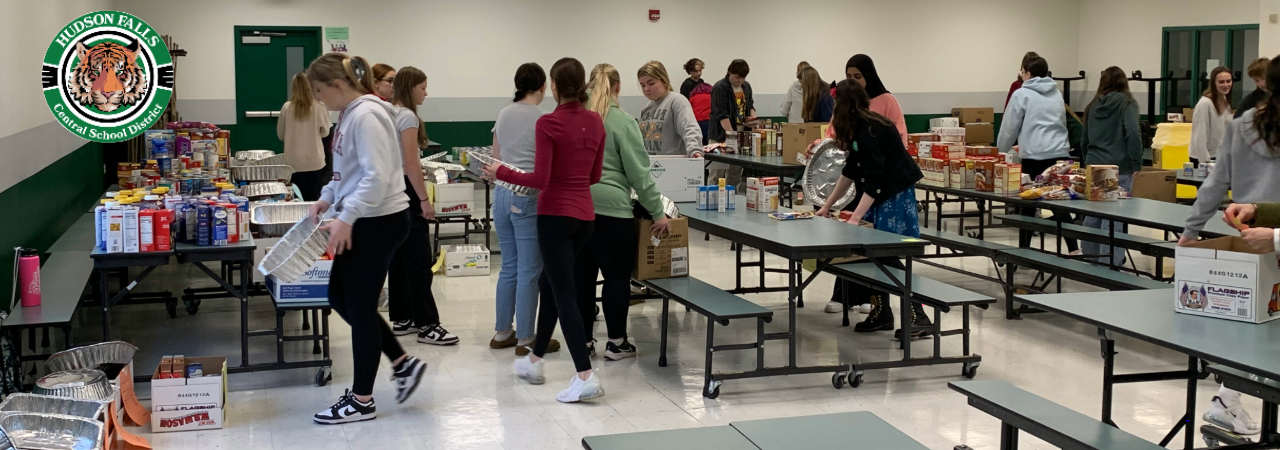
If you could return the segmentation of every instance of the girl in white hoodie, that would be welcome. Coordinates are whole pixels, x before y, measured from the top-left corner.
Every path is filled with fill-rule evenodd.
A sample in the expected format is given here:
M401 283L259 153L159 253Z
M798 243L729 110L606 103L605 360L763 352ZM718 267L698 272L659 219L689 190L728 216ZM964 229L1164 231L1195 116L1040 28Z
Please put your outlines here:
M395 123L396 108L375 96L371 65L364 58L331 52L315 60L307 71L318 99L332 111L341 111L332 142L333 154L333 177L309 212L316 221L332 207L337 217L321 228L329 233L328 250L333 259L329 288L329 303L351 327L354 385L333 406L315 414L314 421L323 424L336 424L374 419L377 415L372 393L381 353L392 361L398 403L410 396L421 379L426 364L404 352L387 324L377 312L378 297L395 251L406 239L409 229L408 198L406 194Z

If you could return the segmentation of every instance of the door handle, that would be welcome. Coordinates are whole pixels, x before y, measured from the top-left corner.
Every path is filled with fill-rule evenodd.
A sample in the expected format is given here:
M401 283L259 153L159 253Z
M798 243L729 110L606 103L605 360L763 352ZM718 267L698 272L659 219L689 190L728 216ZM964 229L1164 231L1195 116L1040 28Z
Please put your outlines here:
M278 111L246 111L244 115L248 118L261 118L280 117L280 112Z

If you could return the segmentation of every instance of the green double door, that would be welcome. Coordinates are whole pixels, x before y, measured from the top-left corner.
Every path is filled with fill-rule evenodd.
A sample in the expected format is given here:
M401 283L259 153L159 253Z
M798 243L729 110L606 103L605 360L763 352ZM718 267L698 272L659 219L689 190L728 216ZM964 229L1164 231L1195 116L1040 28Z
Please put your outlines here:
M263 149L283 152L283 144L276 135L276 127L280 109L289 97L292 76L306 69L310 62L321 55L321 27L287 27L235 26L235 39L236 126L232 139L233 151L256 149Z

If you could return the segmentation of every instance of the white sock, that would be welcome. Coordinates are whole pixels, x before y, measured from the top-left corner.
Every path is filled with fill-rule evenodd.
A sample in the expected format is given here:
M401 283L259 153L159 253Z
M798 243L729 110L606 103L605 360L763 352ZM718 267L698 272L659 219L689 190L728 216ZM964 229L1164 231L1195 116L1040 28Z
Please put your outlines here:
M525 338L523 339L519 339L517 345L520 346L528 346L532 344L534 340L534 338Z
M495 334L494 340L499 341L505 341L511 338L515 331L500 331Z
M1240 403L1240 393L1224 386L1222 386L1219 391L1218 396L1227 408Z
M621 345L625 342L625 338L621 339L609 339L608 341L616 346L620 346Z

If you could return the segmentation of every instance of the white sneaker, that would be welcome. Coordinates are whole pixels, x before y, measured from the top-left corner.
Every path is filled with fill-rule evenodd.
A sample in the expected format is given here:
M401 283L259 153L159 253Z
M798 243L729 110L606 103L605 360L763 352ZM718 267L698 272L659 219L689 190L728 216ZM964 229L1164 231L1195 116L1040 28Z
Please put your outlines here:
M865 315L869 315L872 310L872 306L869 302L858 306L858 313Z
M603 396L605 392L601 385L598 377L594 371L587 380L583 380L575 374L571 380L570 386L557 395L557 400L564 403L573 403L593 399Z
M1236 402L1230 406L1226 406L1220 397L1216 396L1212 399L1210 408L1202 417L1205 421L1240 435L1255 435L1260 433L1259 424L1252 420L1248 413L1242 408L1240 403Z
M533 385L540 385L545 383L543 360L533 362L529 355L514 361L514 369L518 377L525 380Z
M824 308L824 312L829 313L841 313L844 307L843 303L839 302L829 301Z

